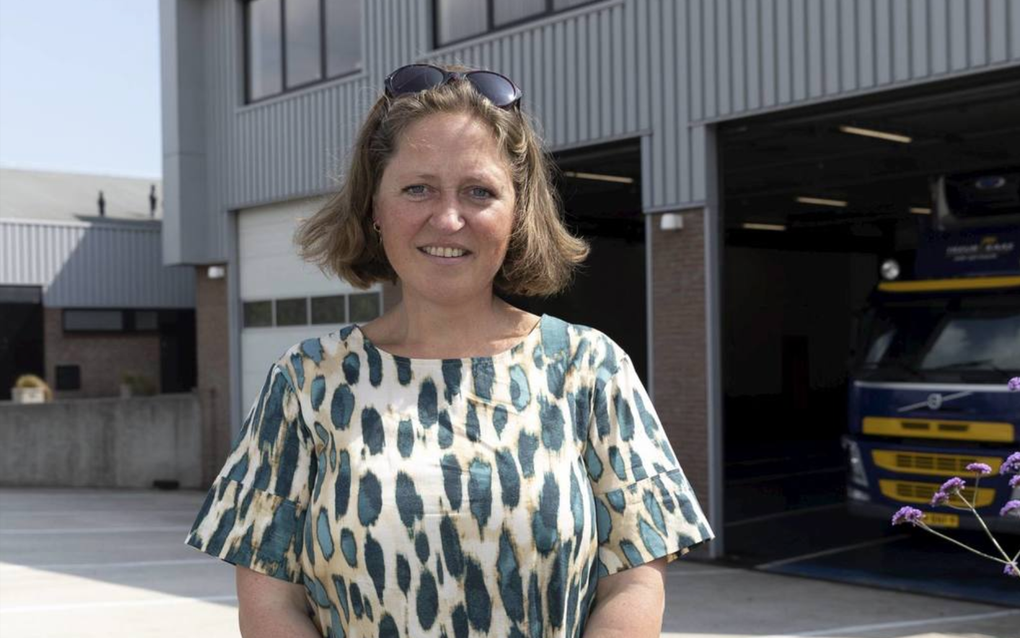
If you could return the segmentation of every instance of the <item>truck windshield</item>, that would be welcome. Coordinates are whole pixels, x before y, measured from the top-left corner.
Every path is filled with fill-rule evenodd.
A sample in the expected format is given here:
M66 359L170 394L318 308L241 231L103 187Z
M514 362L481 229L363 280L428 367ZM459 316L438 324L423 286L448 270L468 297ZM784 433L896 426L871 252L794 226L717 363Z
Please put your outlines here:
M871 310L866 317L864 336L865 344L857 375L863 379L913 381L963 382L995 382L1020 371L1020 307L963 308L943 302L933 302L882 306Z

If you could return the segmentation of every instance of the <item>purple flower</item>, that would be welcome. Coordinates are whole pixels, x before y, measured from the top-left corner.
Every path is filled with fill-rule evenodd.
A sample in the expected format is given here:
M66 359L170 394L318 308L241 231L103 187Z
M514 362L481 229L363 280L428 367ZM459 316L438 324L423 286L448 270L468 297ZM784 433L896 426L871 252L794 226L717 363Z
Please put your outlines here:
M1020 483L1020 474L1017 474L1010 479L1009 484L1010 487L1013 488L1017 487Z
M1015 564L1011 563L1004 566L1004 574L1008 576L1016 577L1020 577L1020 570Z
M947 503L949 499L949 495L942 491L937 491L933 496L931 502L931 507L936 507Z
M966 466L966 470L976 472L982 476L991 474L992 470L990 466L984 463L975 462L970 464Z
M1000 470L1000 474L1012 474L1020 472L1020 452L1015 452L1008 457L1002 464Z
M1000 512L1000 516L1005 516L1012 511L1016 510L1020 510L1020 500L1009 500L1003 507Z
M892 518L892 525L898 525L904 523L910 523L916 526L918 522L922 520L924 515L921 511L915 508L907 506L908 507L903 507L894 514Z
M953 477L947 481L940 487L939 491L951 494L961 492L965 485L965 481L957 477Z
M1010 391L1020 391L1020 377L1014 377L1009 380L1007 386Z

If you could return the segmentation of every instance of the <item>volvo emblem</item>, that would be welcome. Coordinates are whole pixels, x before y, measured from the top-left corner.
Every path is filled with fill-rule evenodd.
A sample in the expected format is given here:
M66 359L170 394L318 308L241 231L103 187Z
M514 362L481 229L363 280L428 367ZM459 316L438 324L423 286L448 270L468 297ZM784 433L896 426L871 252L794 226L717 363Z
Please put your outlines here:
M897 412L901 413L926 408L933 411L940 410L945 404L960 398L969 396L974 393L970 391L963 391L950 394L932 393L923 401L903 406L897 408Z

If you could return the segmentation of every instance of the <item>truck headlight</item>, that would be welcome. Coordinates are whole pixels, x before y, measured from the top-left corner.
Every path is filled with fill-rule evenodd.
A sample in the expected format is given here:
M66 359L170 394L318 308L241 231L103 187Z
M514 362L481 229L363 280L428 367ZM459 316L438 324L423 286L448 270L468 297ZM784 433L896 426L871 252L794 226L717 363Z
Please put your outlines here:
M868 480L864 470L863 460L861 454L859 446L856 442L851 440L847 437L843 437L842 442L846 452L850 475L851 482L865 488L869 486Z
M871 500L870 495L866 491L850 486L847 490L847 495L848 499L858 501L862 501L867 502Z

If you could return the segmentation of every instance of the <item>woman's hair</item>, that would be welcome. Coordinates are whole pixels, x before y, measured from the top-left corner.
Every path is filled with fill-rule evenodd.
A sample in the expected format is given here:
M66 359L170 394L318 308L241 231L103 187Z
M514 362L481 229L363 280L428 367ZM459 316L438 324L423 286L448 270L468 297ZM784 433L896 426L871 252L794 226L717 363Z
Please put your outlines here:
M385 169L406 129L421 119L437 113L468 113L489 127L508 164L515 194L514 224L504 261L494 280L494 289L507 295L550 296L568 287L574 272L590 251L586 241L570 234L561 220L558 196L552 184L552 162L543 151L539 137L523 111L496 107L474 90L468 81L456 80L438 87L393 98L383 95L373 105L359 131L341 187L318 212L303 222L293 237L302 258L362 289L384 279L395 284L398 278L373 230L373 199Z

